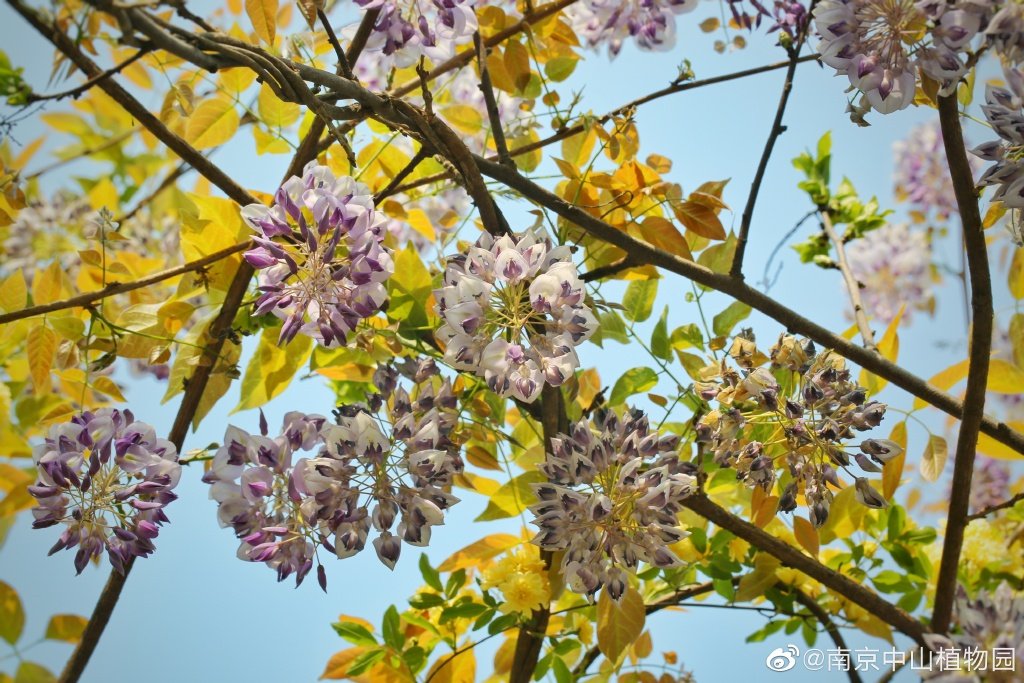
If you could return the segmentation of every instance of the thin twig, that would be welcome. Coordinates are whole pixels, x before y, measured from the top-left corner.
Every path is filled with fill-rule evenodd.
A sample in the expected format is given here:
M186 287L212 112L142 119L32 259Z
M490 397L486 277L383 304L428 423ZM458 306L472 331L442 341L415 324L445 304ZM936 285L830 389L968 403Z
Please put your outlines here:
M843 636L827 611L813 598L795 586L790 586L788 590L800 604L807 608L821 624L839 650L844 651L850 651ZM854 666L849 666L847 672L851 683L863 683L860 675Z
M488 51L478 30L474 35L474 40L476 47L480 73L480 81L479 88L483 94L492 134L499 163L514 167L514 163L509 154L495 95L487 64Z
M758 165L741 219L734 255L730 269L730 275L742 279L743 262L753 216L754 209L765 173L777 139L786 129L782 122L792 88L796 67L799 62L799 54L803 41L802 32L795 47L790 48L790 59L775 116Z
M0 325L57 311L72 308L82 308L108 297L140 289L191 272L198 272L215 263L240 252L251 246L252 242L246 241L231 246L179 266L158 272L141 279L125 283L111 283L99 290L82 294L66 299L6 313L0 314Z
M966 517L966 522L970 522L984 518L997 512L1006 509L1012 508L1022 501L1024 501L1024 491L1015 495L1009 499L1000 503L989 506Z
M766 294L774 284L777 279L782 267L781 262L776 272L775 276L769 279L771 266L779 251L806 221L817 213L817 209L812 209L805 214L790 230L785 233L775 245L766 261L761 284Z
M146 46L141 48L131 56L115 66L89 79L77 87L62 92L45 95L30 93L27 98L28 104L44 101L54 100L58 101L67 98L77 98L103 80L117 74L150 52L153 48Z
M347 56L345 52L341 46L328 18L323 10L318 7L317 14L319 19L324 28L330 44L334 50L338 64L338 70L341 75L352 80L356 80Z
M983 421L993 328L993 302L986 240L983 230L976 192L960 125L957 98L953 95L939 97L939 115L945 151L962 224L971 290L971 303L973 322L969 355L969 367L957 440L949 504L931 624L935 633L946 633L951 618L960 557L968 514L971 484L978 438Z
M628 256L626 256L612 263L596 267L585 273L580 276L581 280L585 282L590 282L614 275L630 268L641 265Z
M385 199L395 193L395 188L399 186L405 178L417 168L430 154L425 147L421 146L410 161L395 175L383 189L374 196L374 203L378 204Z
M40 177L65 165L74 161L100 153L117 146L137 132L139 128L133 127L119 134L112 137L97 145L83 149L77 152L72 156L58 160L34 172L24 175L26 181Z
M837 233L832 222L830 211L826 208L820 212L822 227L837 252L836 264L844 280L854 313L854 318L860 332L864 344L868 349L877 350L875 339L862 300L860 290L862 286L853 273L847 257L844 242Z

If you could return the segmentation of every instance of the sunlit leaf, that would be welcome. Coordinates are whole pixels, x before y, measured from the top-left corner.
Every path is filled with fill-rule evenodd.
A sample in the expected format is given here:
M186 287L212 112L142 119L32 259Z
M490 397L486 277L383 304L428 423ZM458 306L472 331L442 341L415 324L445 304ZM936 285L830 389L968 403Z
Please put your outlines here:
M618 602L611 598L607 590L602 590L597 602L597 640L600 651L612 662L617 661L622 654L643 632L646 616L644 600L634 588L628 587Z

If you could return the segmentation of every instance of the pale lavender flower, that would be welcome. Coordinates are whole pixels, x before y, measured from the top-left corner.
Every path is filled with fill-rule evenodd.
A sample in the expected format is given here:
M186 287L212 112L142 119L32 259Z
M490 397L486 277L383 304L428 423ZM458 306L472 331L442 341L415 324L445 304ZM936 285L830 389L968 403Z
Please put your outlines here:
M429 542L431 527L442 524L444 511L459 500L447 491L463 464L451 436L457 418L456 401L449 382L440 379L435 368L417 368L411 392L398 384L394 369L381 368L375 378L381 393L370 395L366 405L344 406L337 411L337 425L322 416L287 413L281 435L270 439L263 424L262 435L253 436L231 425L203 481L212 485L210 496L219 502L218 516L222 526L231 526L240 540L239 559L267 563L282 580L295 573L297 586L319 560L318 551L321 547L343 559L364 550L369 534L376 532L374 546L381 561L392 569L400 554L402 541L422 547ZM321 566L318 570L319 584L326 589L326 575ZM315 451L308 456L292 461L297 451Z
M490 388L498 394L531 402L539 396L544 383L559 386L571 378L580 364L575 349L596 330L597 320L585 302L585 291L567 246L554 246L544 232L531 230L522 234L495 238L485 232L468 252L449 259L444 277L444 287L435 291L437 310L444 322L436 334L445 344L445 359L456 368L471 371L484 378Z
M560 434L552 440L551 451L540 468L550 481L531 485L540 501L530 507L540 531L532 541L544 550L565 552L561 565L566 584L572 591L593 596L603 585L613 599L619 600L628 585L628 572L634 571L641 561L660 568L680 566L681 560L667 547L689 535L678 525L683 499L696 490L695 468L679 459L677 435L661 436L641 411L631 410L621 417L608 410L600 410L592 423L584 419L572 426L569 434Z
M929 310L932 302L932 270L930 242L926 231L914 230L903 224L890 224L867 233L861 238L851 241L846 247L850 268L857 281L864 285L859 292L869 315L882 322L889 322L894 318L901 306L905 306L903 321L910 321L912 309Z
M1012 2L988 2L989 6L996 12L984 29L986 41L1004 61L1015 65L1020 63L1024 57L1024 4L1014 1Z
M1007 208L1016 209L1024 208L1024 113L1024 71L1007 67L1004 71L1007 87L988 85L986 89L986 104L981 107L989 123L1000 139L981 144L971 151L982 160L996 162L985 171L978 182L979 186L997 185L997 189L991 198L995 201L1001 201Z
M848 76L851 85L861 91L873 108L881 113L890 113L910 106L915 94L916 67L907 42L907 38L924 26L925 17L912 0L822 0L813 11L814 22L820 39L818 48L822 61Z
M473 7L468 0L413 0L409 2L398 2L394 0L355 0L362 10L380 9L366 48L394 59L397 66L404 67L414 65L422 55L437 65L455 54L456 47L469 41L479 27Z
M1005 463L995 459L979 456L976 461L971 483L970 502L970 507L973 512L979 512L988 508L1004 502L1011 497L1010 483L1011 473L1009 466Z
M285 343L300 333L313 337L326 346L343 346L360 321L379 312L387 300L384 284L393 271L394 265L388 249L382 245L384 217L375 212L369 188L347 177L335 179L330 170L314 161L307 165L301 178L293 176L277 191L273 207L254 204L242 208L242 217L258 233L254 240L258 247L244 253L246 260L258 271L258 289L262 293L256 303L255 315L272 313L284 321L278 342ZM295 244L275 238L292 238Z
M594 50L606 44L610 56L615 57L627 39L632 38L638 47L645 50L666 51L674 47L676 34L676 15L691 11L698 5L698 0L583 0L569 6L565 11L574 32Z
M39 502L33 510L33 528L44 528L62 523L67 526L49 553L78 547L74 562L77 573L81 573L91 558L98 557L105 549L113 569L123 573L128 562L135 557L146 557L154 551L153 539L158 535L159 526L169 520L162 509L178 497L172 491L179 481L181 469L174 443L158 438L150 425L136 421L130 410L103 408L93 412L82 412L69 422L52 426L43 444L34 447L33 457L39 478L28 490Z
M934 213L936 220L945 221L958 211L947 163L940 125L937 120L914 127L906 139L897 141L893 144L894 174L895 193L898 199L909 202L911 208L926 217Z
M936 655L929 670L921 676L932 683L956 683L969 681L980 683L1019 683L1021 673L1024 669L1024 596L1016 592L1004 581L992 592L981 590L972 600L961 585L957 587L957 596L954 606L953 631L951 635L928 634L924 638ZM973 671L966 665L963 655L965 651L983 651L986 655L984 667L976 667Z

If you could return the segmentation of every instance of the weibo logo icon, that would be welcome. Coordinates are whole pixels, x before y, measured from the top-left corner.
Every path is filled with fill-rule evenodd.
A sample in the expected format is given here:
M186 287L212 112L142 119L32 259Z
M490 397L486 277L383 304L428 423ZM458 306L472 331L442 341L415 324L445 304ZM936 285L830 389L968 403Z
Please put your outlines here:
M794 668L796 664L796 659L801 654L799 649L796 645L790 644L783 648L779 647L770 652L766 659L766 665L769 670L776 672L783 672L788 671Z

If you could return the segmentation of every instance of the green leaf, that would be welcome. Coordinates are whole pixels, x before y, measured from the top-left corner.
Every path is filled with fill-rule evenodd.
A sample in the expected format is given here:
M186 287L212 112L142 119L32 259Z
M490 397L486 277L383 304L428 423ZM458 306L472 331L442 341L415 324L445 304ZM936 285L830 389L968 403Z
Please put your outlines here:
M621 318L617 312L613 311L608 311L600 315L600 322L597 332L601 339L610 339L624 344L628 344L630 340L625 326Z
M278 346L277 340L280 333L280 326L264 329L254 354L248 364L240 388L241 399L232 412L255 408L264 405L280 394L287 388L297 372L308 360L313 349L313 341L308 335L298 335L283 347Z
M701 329L694 323L691 323L678 327L672 332L670 342L673 349L682 350L692 347L704 349L704 341Z
M28 661L22 661L19 666L15 674L14 683L55 683L57 679L54 674L42 665Z
M735 602L747 602L761 595L770 587L776 583L776 577L775 573L781 564L779 560L765 553L758 553L754 561L754 570L741 578L735 596Z
M743 302L735 301L720 313L714 316L712 324L713 330L716 335L724 337L729 335L736 324L748 317L751 311L751 307Z
M419 562L419 568L426 584L438 591L444 590L443 588L438 570L432 567L426 554L422 552Z
M657 385L658 379L657 373L649 367L639 367L628 370L616 381L609 399L609 405L614 406L622 404L629 396L650 390Z
M658 279L648 279L646 280L634 280L627 287L622 303L626 317L635 322L642 322L648 319L651 315L658 288Z
M651 339L651 350L654 356L660 359L668 361L672 359L672 349L668 338L667 329L667 325L668 307L666 306L654 329Z
M25 615L22 603L18 594L9 584L0 581L0 637L13 646L18 641L23 631L25 620Z
M383 638L385 643L398 651L402 651L404 639L401 632L400 623L400 617L396 607L392 604L385 612L382 625Z
M332 627L340 637L355 645L372 647L377 645L376 639L370 630L360 624L346 621L332 624Z
M540 483L547 480L543 474L535 470L531 470L523 473L502 485L491 497L484 511L473 521L489 521L513 517L519 514L537 500L530 483Z

